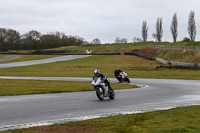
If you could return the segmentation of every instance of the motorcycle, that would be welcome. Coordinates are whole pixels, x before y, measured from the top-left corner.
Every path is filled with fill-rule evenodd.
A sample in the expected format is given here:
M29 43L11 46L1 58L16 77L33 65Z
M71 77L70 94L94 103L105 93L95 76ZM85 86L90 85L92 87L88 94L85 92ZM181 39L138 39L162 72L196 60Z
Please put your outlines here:
M130 81L128 77L128 74L125 72L120 72L118 76L119 77L115 77L119 80L119 82L123 83L121 82L126 82L130 83Z
M105 97L110 97L108 98L113 99L115 98L115 94L114 90L110 90L110 92L108 86L102 79L101 81L101 77L94 77L94 78L91 84L94 88L96 90L96 94L99 99L100 100L104 100Z

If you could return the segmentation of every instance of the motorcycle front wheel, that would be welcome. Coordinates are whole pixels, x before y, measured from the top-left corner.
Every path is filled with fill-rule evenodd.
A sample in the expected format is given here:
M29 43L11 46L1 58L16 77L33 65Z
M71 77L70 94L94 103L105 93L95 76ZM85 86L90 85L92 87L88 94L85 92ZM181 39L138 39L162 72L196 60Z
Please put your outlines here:
M96 94L99 99L100 100L104 100L104 93L102 88L101 87L97 87L96 90Z

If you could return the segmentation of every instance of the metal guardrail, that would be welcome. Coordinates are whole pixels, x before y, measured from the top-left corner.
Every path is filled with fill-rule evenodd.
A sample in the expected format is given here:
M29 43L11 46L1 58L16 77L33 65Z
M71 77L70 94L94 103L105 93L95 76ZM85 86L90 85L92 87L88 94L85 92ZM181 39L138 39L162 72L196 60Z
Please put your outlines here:
M187 50L200 50L200 47L198 46L160 46L156 45L155 48L164 49L172 49ZM175 66L184 66L193 67L197 67L197 65L200 69L200 62L199 64L187 63L174 61L171 61L167 63ZM163 64L166 64L167 62L168 61L158 58L156 58L157 61Z
M200 50L200 47L198 46L155 46L155 48L166 49L176 49L185 50L183 49L188 50Z
M144 58L149 60L153 60L155 59L149 56L136 53L126 53L125 51L124 55L132 55Z
M187 63L174 61L171 61L171 64L175 66L183 66L194 67L194 64L192 63Z
M170 63L166 60L160 59L161 58L156 58L156 62L157 61L163 64L167 64L166 65Z
M199 64L187 63L183 62L171 61L169 63L169 61L158 58L156 58L156 62L157 61L163 64L168 65L169 64L173 66L177 66L188 67L199 67L200 69L200 62Z

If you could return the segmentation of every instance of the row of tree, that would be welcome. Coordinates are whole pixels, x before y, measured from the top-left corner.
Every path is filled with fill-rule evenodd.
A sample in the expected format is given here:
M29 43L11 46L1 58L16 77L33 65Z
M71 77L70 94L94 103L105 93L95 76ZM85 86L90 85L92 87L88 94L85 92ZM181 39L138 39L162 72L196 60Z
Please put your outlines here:
M84 39L80 37L76 36L67 36L63 33L59 32L52 33L42 34L40 32L33 30L29 31L29 32L22 35L18 32L14 30L10 29L0 28L0 51L17 50L37 50L50 48L54 48L64 46L80 46L84 41Z
M194 42L195 40L196 34L197 32L195 22L195 12L193 11L191 11L189 15L188 22L188 31L190 39L190 41ZM161 42L162 41L163 31L162 22L162 18L158 18L156 24L156 31L157 32L153 33L153 38L155 38L157 42ZM178 25L177 14L175 13L172 19L172 23L171 24L170 29L173 39L174 42L177 42L178 31L177 28L178 30ZM145 43L147 40L148 35L148 31L147 22L146 21L143 21L142 28L142 39Z
M191 11L189 15L188 22L188 28L189 38L186 37L182 40L185 41L190 41L194 42L196 37L197 32L196 28L195 19L195 15L194 11ZM156 29L155 33L152 34L152 36L155 40L156 42L160 42L162 41L163 31L163 26L162 18L158 18L156 24ZM173 39L174 42L177 42L178 30L178 25L177 14L175 13L172 19L171 26L170 24L170 29ZM148 22L144 21L142 23L142 38L134 37L133 40L135 42L146 42L148 38L148 30L147 23ZM118 37L116 37L115 42L116 43L126 43L129 41L125 38L121 39Z

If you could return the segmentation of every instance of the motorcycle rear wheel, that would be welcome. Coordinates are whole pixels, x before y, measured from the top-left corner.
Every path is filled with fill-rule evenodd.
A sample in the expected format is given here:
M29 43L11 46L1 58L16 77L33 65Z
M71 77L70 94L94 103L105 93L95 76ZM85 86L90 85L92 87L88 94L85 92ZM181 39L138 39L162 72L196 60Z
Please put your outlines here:
M115 93L113 89L110 93L109 97L110 99L114 99L115 97Z
M130 83L129 77L128 79L127 77L127 82Z

